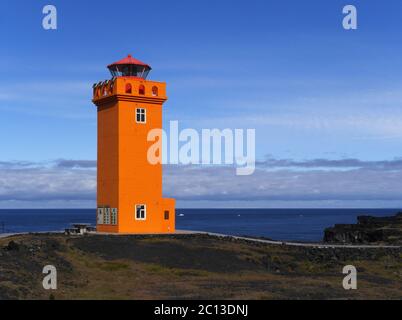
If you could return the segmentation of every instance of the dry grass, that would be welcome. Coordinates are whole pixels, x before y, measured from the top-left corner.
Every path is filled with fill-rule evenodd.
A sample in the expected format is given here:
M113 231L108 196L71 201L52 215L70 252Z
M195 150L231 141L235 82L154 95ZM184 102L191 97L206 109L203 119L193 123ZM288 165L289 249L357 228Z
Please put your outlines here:
M74 239L59 235L31 235L12 238L19 246L18 251L9 251L5 249L10 239L0 239L0 298L37 299L127 299L346 299L402 299L402 265L401 252L388 251L380 249L368 253L364 251L336 251L329 249L318 250L254 244L238 241L233 241L205 236L161 237L141 237L109 238L105 236L87 237ZM51 293L42 289L41 284L42 279L41 268L51 261L58 269L58 290ZM353 264L358 268L358 290L345 291L342 286L342 265Z

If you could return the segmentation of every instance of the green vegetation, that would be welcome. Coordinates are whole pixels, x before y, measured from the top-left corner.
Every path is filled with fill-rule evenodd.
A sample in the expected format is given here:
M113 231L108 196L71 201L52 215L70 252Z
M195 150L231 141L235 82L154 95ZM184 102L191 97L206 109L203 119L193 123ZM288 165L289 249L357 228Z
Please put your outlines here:
M18 236L0 240L0 299L208 299L402 299L402 252L400 248L359 249L355 248L314 248L273 245L202 235L147 236L108 236L94 235L82 237L70 237L52 234ZM358 290L345 291L342 286L342 267L348 264L356 266L358 273ZM58 290L49 292L42 288L43 267L49 264L56 266L58 273Z

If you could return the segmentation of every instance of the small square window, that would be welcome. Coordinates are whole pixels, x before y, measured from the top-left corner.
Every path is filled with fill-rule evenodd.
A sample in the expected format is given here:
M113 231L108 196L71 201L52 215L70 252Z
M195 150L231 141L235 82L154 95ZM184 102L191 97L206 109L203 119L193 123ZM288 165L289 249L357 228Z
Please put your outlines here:
M137 108L136 111L136 122L139 123L146 123L146 109L142 108Z
M165 220L169 220L169 211L165 210L167 211L164 211L164 218Z
M135 218L137 220L146 220L146 205L140 204L141 205L136 205L136 209Z

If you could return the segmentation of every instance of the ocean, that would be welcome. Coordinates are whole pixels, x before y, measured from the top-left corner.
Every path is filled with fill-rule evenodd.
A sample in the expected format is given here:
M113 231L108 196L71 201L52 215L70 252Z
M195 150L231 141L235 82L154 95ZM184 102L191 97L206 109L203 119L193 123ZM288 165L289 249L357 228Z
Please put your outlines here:
M205 231L225 234L264 237L279 240L313 242L322 240L325 228L338 224L344 224L355 223L358 215L388 216L396 213L402 209L176 209L176 229L186 230ZM86 223L95 224L96 213L94 209L38 209L33 210L25 209L14 210L2 209L0 213L0 233L38 232L49 231L62 231L72 223Z

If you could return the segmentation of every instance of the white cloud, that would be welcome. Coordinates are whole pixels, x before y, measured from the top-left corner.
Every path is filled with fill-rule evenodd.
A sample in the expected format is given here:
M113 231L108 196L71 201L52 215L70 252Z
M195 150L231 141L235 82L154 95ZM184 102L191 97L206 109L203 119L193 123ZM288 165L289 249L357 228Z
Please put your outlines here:
M352 206L350 204L393 205L402 202L402 160L369 162L350 159L334 161L320 159L300 162L289 160L279 160L271 159L258 164L255 175L241 177L235 175L235 168L210 166L199 167L167 166L164 171L164 195L178 199L178 205L204 206L271 206L275 203L287 207L305 204L313 206ZM26 207L27 204L45 207L95 206L96 174L94 161L59 160L51 163L9 162L0 162L0 207Z

